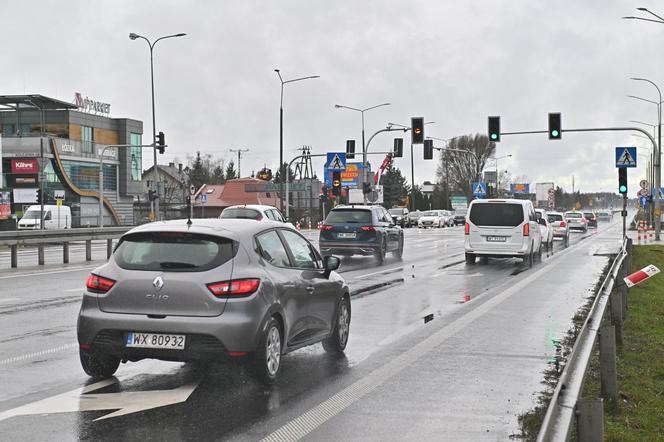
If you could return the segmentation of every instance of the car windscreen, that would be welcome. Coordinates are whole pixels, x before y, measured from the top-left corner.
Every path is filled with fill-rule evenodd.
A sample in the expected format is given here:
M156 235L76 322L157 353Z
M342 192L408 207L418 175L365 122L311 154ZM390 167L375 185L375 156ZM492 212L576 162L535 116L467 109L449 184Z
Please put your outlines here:
M28 212L27 210L22 218L23 220L34 219L40 219L40 213L42 213L38 210L29 210ZM46 213L46 212L47 211L43 212Z
M220 217L225 219L229 218L238 219L247 219L262 220L262 215L258 210L246 208L227 208L221 213Z
M503 203L485 203L473 205L470 211L469 219L474 224L478 226L516 227L524 221L523 207L519 204Z
M563 219L563 216L559 214L548 214L548 221L551 223L564 220Z
M123 237L113 255L116 262L122 269L133 270L183 272L205 271L221 265L232 259L237 250L237 244L232 240L220 237L184 232L146 232L131 234Z
M330 212L330 213L326 219L326 223L352 223L371 224L372 222L371 212L369 210L347 209L337 209Z
M582 218L583 216L582 214L577 212L572 212L574 213L566 213L565 216L567 218Z
M436 211L426 211L421 214L421 216L425 217L426 216L439 216L438 212Z
M398 216L403 215L404 211L403 209L390 209L389 212L392 215L396 215Z

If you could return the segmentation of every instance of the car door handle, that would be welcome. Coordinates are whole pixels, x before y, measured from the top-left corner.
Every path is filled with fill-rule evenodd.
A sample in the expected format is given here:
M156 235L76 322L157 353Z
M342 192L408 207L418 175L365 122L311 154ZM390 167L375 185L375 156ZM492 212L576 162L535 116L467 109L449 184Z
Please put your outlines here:
M316 289L312 286L309 286L305 289L311 294L313 294L315 290Z

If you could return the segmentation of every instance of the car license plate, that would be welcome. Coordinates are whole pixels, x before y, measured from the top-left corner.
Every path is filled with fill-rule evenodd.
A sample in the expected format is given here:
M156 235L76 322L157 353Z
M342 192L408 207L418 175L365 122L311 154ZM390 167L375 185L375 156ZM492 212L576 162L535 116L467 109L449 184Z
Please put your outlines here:
M486 239L489 242L504 242L506 241L506 237L502 236L487 236Z
M156 334L152 333L127 332L126 347L142 348L165 349L183 350L185 347L185 335Z
M356 238L356 234L355 232L351 232L349 233L339 233L338 236L340 238Z

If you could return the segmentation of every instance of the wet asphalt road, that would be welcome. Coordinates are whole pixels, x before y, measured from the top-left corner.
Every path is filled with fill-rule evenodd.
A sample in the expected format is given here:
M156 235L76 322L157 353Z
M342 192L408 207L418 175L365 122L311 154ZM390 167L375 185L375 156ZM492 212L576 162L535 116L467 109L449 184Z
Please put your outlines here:
M281 377L273 388L261 387L240 364L204 366L148 360L122 365L113 380L92 384L79 367L75 331L80 290L91 267L82 260L69 265L0 270L0 432L18 440L260 440L293 440L295 436L310 440L505 440L517 430L517 416L535 405L543 372L554 353L552 340L562 338L571 323L571 317L589 294L608 259L605 255L619 246L618 222L584 234L573 234L570 248L564 250L557 241L554 254L528 270L513 259L492 259L486 264L466 265L463 261L463 227L429 230L407 229L403 262L391 257L380 267L370 258L345 259L340 270L354 291L350 340L344 357L331 357L318 344L284 356ZM305 233L314 239L318 232Z

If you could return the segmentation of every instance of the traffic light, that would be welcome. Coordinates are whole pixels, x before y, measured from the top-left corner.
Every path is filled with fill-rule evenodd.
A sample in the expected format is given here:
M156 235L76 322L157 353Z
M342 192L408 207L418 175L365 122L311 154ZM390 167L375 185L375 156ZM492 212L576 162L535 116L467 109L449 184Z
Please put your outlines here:
M626 195L628 191L627 176L627 169L625 168L618 168L619 182L619 193L623 195Z
M367 194L371 192L371 183L367 182L364 182L362 188L363 194Z
M488 119L488 136L490 141L495 142L500 142L500 116L489 116Z
M341 183L340 172L338 171L334 171L333 174L332 178L333 192L334 195L340 195L341 187Z
M165 146L166 146L165 141L165 136L163 132L159 132L157 136L156 143L156 147L160 154L164 154Z
M403 139L401 138L396 138L394 139L394 143L393 156L396 157L403 157Z
M325 203L328 199L328 189L326 185L323 185L321 188L321 192L319 197L321 202Z
M411 128L412 144L420 144L424 143L424 122L422 117L411 117Z
M557 140L561 139L562 134L561 125L561 113L549 113L548 117L549 121L549 128L548 132L550 140Z
M149 190L148 193L148 197L149 201L153 201L157 199L158 198L156 190Z
M354 159L355 155L355 140L347 140L346 143L346 155L347 159Z
M424 143L424 159L427 160L433 159L433 140L425 140Z
M40 203L42 200L42 192L40 188L39 187L36 191L36 202Z
M257 175L260 180L269 181L273 178L272 174L271 169L267 168L264 168L259 171Z

